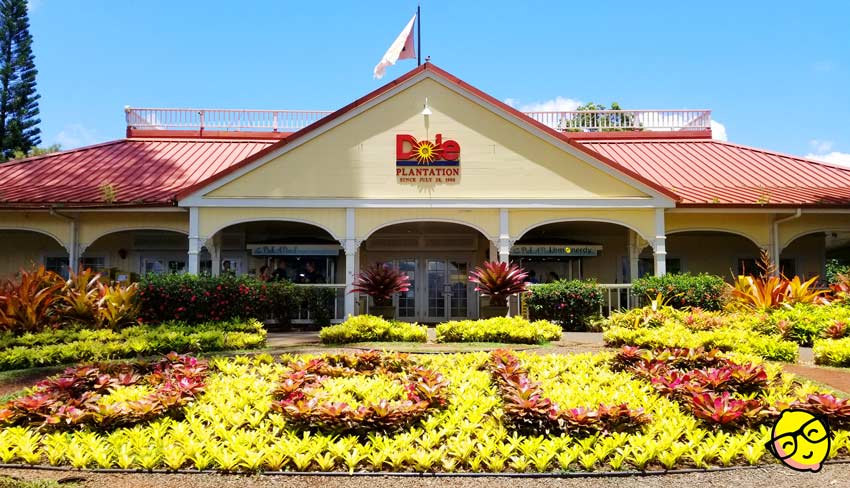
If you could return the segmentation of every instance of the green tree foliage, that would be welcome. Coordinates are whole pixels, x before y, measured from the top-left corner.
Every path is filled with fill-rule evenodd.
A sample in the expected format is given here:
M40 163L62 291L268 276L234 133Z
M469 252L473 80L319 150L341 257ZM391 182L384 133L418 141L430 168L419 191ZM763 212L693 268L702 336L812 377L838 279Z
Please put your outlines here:
M566 121L566 130L570 132L578 132L590 127L592 131L599 131L606 132L613 131L640 130L633 114L629 113L600 113L597 111L619 111L623 110L617 102L613 102L610 107L600 104L590 102L577 108L578 112L586 112Z
M25 152L21 150L14 150L11 160L17 160L45 155L61 151L61 144L54 144L46 147L32 147L29 151Z
M32 37L29 31L27 0L0 0L0 157L5 160L15 156L16 151L26 154L40 143L39 114L38 101L40 97L36 92L36 71L32 49Z

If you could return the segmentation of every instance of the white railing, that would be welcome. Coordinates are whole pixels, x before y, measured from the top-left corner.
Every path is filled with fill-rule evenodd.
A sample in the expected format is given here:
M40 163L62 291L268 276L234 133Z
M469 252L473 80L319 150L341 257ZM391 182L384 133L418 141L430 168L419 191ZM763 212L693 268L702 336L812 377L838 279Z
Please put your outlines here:
M566 111L526 112L525 114L543 124L562 131L573 132L632 131L665 131L708 130L711 126L711 110L588 110L586 111Z
M141 108L125 107L127 128L142 130L183 130L295 132L319 120L332 112L313 110L261 110L170 108ZM711 110L587 110L583 111L564 111L524 112L531 118L543 124L562 131L574 132L629 131L678 131L711 129Z
M632 291L632 283L624 284L602 284L598 285L603 289L603 302L600 306L600 315L606 316L610 316L612 312L640 307L640 297L636 296Z
M125 107L127 128L143 130L194 130L295 132L319 120L331 112L327 111L283 110L193 109L167 108L137 108Z
M327 305L333 308L333 313L331 317L331 323L341 323L345 318L344 314L345 284L294 284L298 287L330 289L334 291L334 296ZM305 310L299 307L299 309L290 322L295 325L310 324L314 322L314 318L309 310Z

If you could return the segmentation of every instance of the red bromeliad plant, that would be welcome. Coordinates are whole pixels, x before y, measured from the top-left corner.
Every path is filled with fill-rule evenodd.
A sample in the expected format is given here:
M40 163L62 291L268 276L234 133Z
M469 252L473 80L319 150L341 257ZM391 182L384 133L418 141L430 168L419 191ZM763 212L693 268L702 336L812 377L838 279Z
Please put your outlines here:
M679 403L698 418L711 425L723 428L737 428L764 423L775 417L781 409L768 406L761 397L771 383L765 367L748 363L738 364L723 356L716 350L670 348L651 351L625 346L614 359L613 370L628 371L638 377L651 382L656 391L666 397ZM739 398L733 395L755 396L757 398Z
M388 355L373 351L352 355L328 355L305 362L300 361L289 364L274 393L276 399L272 404L272 409L280 413L291 423L302 428L323 430L340 433L367 433L375 431L394 432L405 428L439 408L445 407L448 400L448 382L441 374L417 365L405 354ZM357 406L353 406L343 402L321 401L320 396L323 381L327 378L377 374L386 375L403 384L407 397L403 400L380 399L376 402Z
M850 426L850 399L839 399L832 395L828 394L810 394L803 400L799 400L791 404L790 408L804 410L827 419L833 428L846 429Z
M98 429L108 429L152 420L162 415L174 415L203 391L207 370L206 363L189 356L183 356L172 353L154 364L138 363L98 364L67 369L63 374L43 381L37 384L30 395L10 401L0 409L0 424L35 426L44 429L59 429L86 425ZM155 391L139 399L113 403L109 402L109 395L115 388L142 385L152 387Z
M634 431L649 423L652 419L640 409L632 409L626 404L609 406L601 404L594 410L583 407L563 409L544 395L540 384L529 379L528 372L511 352L506 350L497 350L492 352L489 360L486 366L497 383L503 402L503 409L508 423L517 431L537 435L544 433L568 433L572 435L586 436L600 433Z
M385 306L391 304L393 295L408 291L410 286L410 281L408 276L397 269L387 264L377 263L364 270L354 279L352 293L356 292L363 293L373 298L376 306Z
M475 290L483 296L489 297L491 306L506 306L508 297L526 291L528 274L525 270L517 265L503 262L485 261L480 267L476 267L469 277L470 281L476 284Z

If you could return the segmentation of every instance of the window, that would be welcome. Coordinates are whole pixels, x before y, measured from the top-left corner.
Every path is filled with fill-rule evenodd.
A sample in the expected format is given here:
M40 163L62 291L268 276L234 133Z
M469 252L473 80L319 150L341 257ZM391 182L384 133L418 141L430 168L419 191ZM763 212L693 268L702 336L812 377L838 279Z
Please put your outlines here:
M85 257L81 258L80 263L80 268L84 270L86 269L90 269L95 272L101 273L106 271L106 261L105 257Z
M184 260L159 258L143 258L142 263L142 270L143 274L183 274L186 270L186 261Z
M55 272L56 273L67 279L69 270L69 257L44 257L44 265L46 270Z

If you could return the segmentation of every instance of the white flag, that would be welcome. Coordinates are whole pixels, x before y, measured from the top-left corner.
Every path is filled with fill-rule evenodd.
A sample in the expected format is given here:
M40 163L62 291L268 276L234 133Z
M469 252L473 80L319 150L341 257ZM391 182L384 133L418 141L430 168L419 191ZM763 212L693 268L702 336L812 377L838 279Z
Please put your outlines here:
M380 62L375 66L373 74L375 79L381 79L384 75L387 67L395 64L397 60L402 59L416 58L414 43L413 27L416 19L416 13L414 15L399 35L386 52Z

